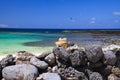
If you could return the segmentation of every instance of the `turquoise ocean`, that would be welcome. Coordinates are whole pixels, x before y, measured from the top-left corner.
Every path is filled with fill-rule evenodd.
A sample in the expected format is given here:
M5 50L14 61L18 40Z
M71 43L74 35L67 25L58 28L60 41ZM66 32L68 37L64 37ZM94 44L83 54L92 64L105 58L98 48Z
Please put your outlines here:
M88 46L95 44L103 45L106 44L102 41L105 39L120 39L120 36L118 35L93 35L93 33L87 32L76 32L78 33L72 32L63 32L66 30L59 29L61 30L57 29L38 29L40 30L36 29L0 29L0 55L7 54L11 54L11 53L13 54L19 51L26 51L30 52L34 54L35 53L40 53L44 51L51 51L55 45L54 42L60 37L67 37L69 41L79 44L79 46L86 46L90 45Z

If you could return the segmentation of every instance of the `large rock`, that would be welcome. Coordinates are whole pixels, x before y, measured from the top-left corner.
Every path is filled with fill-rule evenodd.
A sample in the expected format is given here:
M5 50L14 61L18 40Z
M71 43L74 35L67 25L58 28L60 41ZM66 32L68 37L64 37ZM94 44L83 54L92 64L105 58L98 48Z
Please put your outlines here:
M2 79L2 66L0 64L0 80Z
M71 67L67 67L69 68L64 69L66 68L59 68L58 70L58 74L60 74L63 79L68 80L88 80L84 73L82 72L80 72L75 69Z
M58 67L59 66L55 66L52 68L52 72L53 72L57 73Z
M111 51L104 51L104 53L103 60L104 64L110 65L114 65L116 63L117 59L115 54Z
M120 68L120 60L117 59L117 61L115 65L115 66Z
M14 64L14 60L13 62L14 58L12 55L8 55L7 57L3 58L0 62L1 67L3 68L7 66L12 65Z
M39 56L38 54L37 58L42 59L43 59L50 54L51 54L51 51L44 51L46 52L42 52Z
M55 64L55 57L53 53L49 54L49 55L45 57L45 60L48 64L53 65Z
M38 74L38 72L37 68L32 65L28 64L19 64L17 65L5 67L2 71L3 78L6 80L35 80Z
M55 55L56 57L57 55L58 59L61 63L65 63L68 62L69 58L69 55L66 50L62 47L54 47L53 52Z
M56 73L44 73L40 75L39 74L39 78L38 76L36 80L61 80L60 76Z
M119 50L116 54L117 60L115 66L120 68L120 52Z
M87 66L90 68L99 68L103 66L103 63L99 61L95 63L89 62L87 62Z
M120 68L114 66L111 71L112 73L119 77L120 77Z
M3 77L1 80L5 80Z
M120 80L120 78L118 78L115 74L111 74L108 76L108 80Z
M30 59L30 63L40 69L47 69L48 65L45 61L42 61L36 58L37 57L33 57Z
M102 75L97 72L93 72L89 77L89 80L103 80L103 77L101 76Z
M120 46L118 45L113 44L111 45L105 46L101 49L104 51L113 51L115 53L119 51L120 51Z
M85 65L86 64L85 57L85 53L81 52L83 51L75 50L74 52L70 54L70 59L72 66L76 67L81 65Z
M76 45L70 46L65 50L69 53L72 53L76 50L85 51L85 48L83 47L79 47L79 46L75 44Z
M86 53L86 55L89 61L93 63L95 63L99 61L103 56L102 48L99 46L90 46L92 47L87 47L85 51Z
M100 71L99 71L100 73L103 74L104 76L107 76L110 75L112 69L112 66L111 65L107 65L105 68L102 69L100 69ZM102 68L102 67L101 67Z
M14 57L11 55L6 56L8 57L3 58L0 62L0 80L2 79L2 69L7 66L13 65L14 63Z
M76 45L74 43L69 41L67 44L67 48L68 47Z
M102 75L97 72L93 72L87 69L87 73L89 78L89 80L103 80L103 77L101 76Z
M15 60L17 65L18 64L26 64L30 63L31 56L32 58L34 55L28 52L24 51L19 51L17 54Z
M70 46L67 48L66 49L67 52L70 53L74 52L74 51L79 49L80 48L76 45L72 45L74 46Z

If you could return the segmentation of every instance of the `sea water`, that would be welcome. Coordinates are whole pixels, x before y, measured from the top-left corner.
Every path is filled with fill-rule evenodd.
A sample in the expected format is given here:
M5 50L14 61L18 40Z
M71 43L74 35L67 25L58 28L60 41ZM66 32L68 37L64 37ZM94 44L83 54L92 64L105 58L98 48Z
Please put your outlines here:
M103 44L102 39L107 38L120 38L120 36L113 35L105 36L107 35L103 36L92 36L92 34L90 33L64 33L60 32L63 30L51 30L47 29L43 30L41 29L37 30L31 29L30 30L24 29L4 29L0 30L0 55L5 54L13 54L18 52L19 51L26 51L30 52L34 54L36 53L38 54L45 51L52 51L52 50L55 45L55 41L57 41L59 37L67 37L69 41L79 44L80 46L84 46L89 45L89 46L95 44L104 45L104 42Z
M50 40L54 40L63 35L61 34L52 34L48 33L50 34L36 33L27 33L23 32L19 33L13 32L0 32L0 54L8 54L15 53L19 51L27 51L33 53L39 53L44 51L48 51L52 49L52 46L49 44L53 44L54 46L54 43L51 43ZM37 42L41 42L41 45L40 43L38 44ZM44 44L47 44L45 47Z

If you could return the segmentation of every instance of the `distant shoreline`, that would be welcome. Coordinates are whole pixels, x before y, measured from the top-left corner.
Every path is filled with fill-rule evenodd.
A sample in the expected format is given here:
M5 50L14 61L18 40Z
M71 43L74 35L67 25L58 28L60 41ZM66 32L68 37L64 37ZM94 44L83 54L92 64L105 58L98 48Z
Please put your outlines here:
M21 29L32 30L30 29L35 30L48 30L46 29L51 30L120 30L120 28L103 28L99 29L95 28L91 29L91 28L86 29L84 28L79 29L73 28L68 28L70 29L66 28L0 28L1 29L17 29L21 30L19 29L23 30Z
M120 35L120 30L72 30L74 31L70 30L66 30L62 32L65 33L86 33L99 34L115 34Z
M30 32L36 33L40 33L38 32L45 33L87 33L100 34L120 34L120 29L42 29L44 28L40 29L37 29L33 28L35 29L29 28L30 29L24 28L26 29L22 28L0 28L0 32L20 32L21 33L26 32L30 33L28 32L32 33Z

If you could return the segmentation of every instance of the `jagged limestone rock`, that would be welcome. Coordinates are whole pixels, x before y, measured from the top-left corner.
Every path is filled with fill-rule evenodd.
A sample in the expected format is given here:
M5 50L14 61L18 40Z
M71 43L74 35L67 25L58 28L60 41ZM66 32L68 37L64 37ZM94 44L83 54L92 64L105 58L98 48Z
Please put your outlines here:
M118 78L115 74L111 74L108 76L108 80L120 80L120 78Z
M52 68L52 72L53 72L57 73L58 67L59 66L55 66Z
M115 67L113 67L111 72L119 77L120 77L120 68L113 66Z
M28 52L24 51L19 51L16 56L15 59L16 64L29 64L30 62L31 57L35 56L34 55Z
M72 45L74 46L70 46L66 48L66 50L68 53L72 53L76 50L79 50L85 52L85 48L84 47L80 47L76 44Z
M113 51L115 53L119 51L120 51L120 46L119 45L111 44L112 45L105 46L101 49L104 51Z
M58 57L58 61L60 61L60 62L65 64L66 63L67 63L69 59L69 55L65 49L66 48L60 47L55 47L53 48L53 52L56 58L57 57Z
M8 55L0 61L0 80L2 79L2 69L6 67L7 66L14 65L15 64L14 61L14 57L12 55Z
M42 52L39 56L38 54L37 58L42 59L43 59L50 54L51 54L51 51L44 51L46 52Z
M44 74L40 74L39 77L36 78L36 80L61 80L61 77L56 73L42 73Z
M89 62L87 62L87 66L90 68L98 68L103 66L103 63L99 61L95 63Z
M2 79L2 67L0 63L0 80Z
M86 51L85 52L87 57L90 62L95 63L99 61L103 56L103 52L101 47L99 46L93 46L86 48Z
M44 61L42 61L36 58L37 57L33 57L30 59L30 63L35 66L39 69L47 69L48 68L48 64Z
M89 79L90 80L103 80L103 78L101 74L97 72L92 72L91 70L87 69L86 71L88 75Z
M111 51L105 51L104 53L103 60L104 64L110 65L114 65L116 63L117 59L115 54Z
M7 66L15 64L14 63L14 57L11 55L6 56L8 57L3 58L0 62L1 67L3 68Z
M5 67L2 71L3 78L6 80L35 80L38 74L38 71L36 67L32 65L28 64L19 64L17 65Z
M53 53L49 54L49 55L45 57L45 61L50 65L54 65L55 63L55 57Z
M71 67L67 67L69 68L64 69L66 68L59 68L58 70L58 74L60 74L63 79L68 80L88 80L84 73L82 72L80 72L75 69Z
M100 68L102 68L99 72L105 76L106 76L110 75L112 68L112 66L111 65L107 65L107 66L103 68L103 66Z
M76 50L74 52L70 54L70 60L73 67L76 67L81 65L85 65L86 64L85 55L82 51Z

